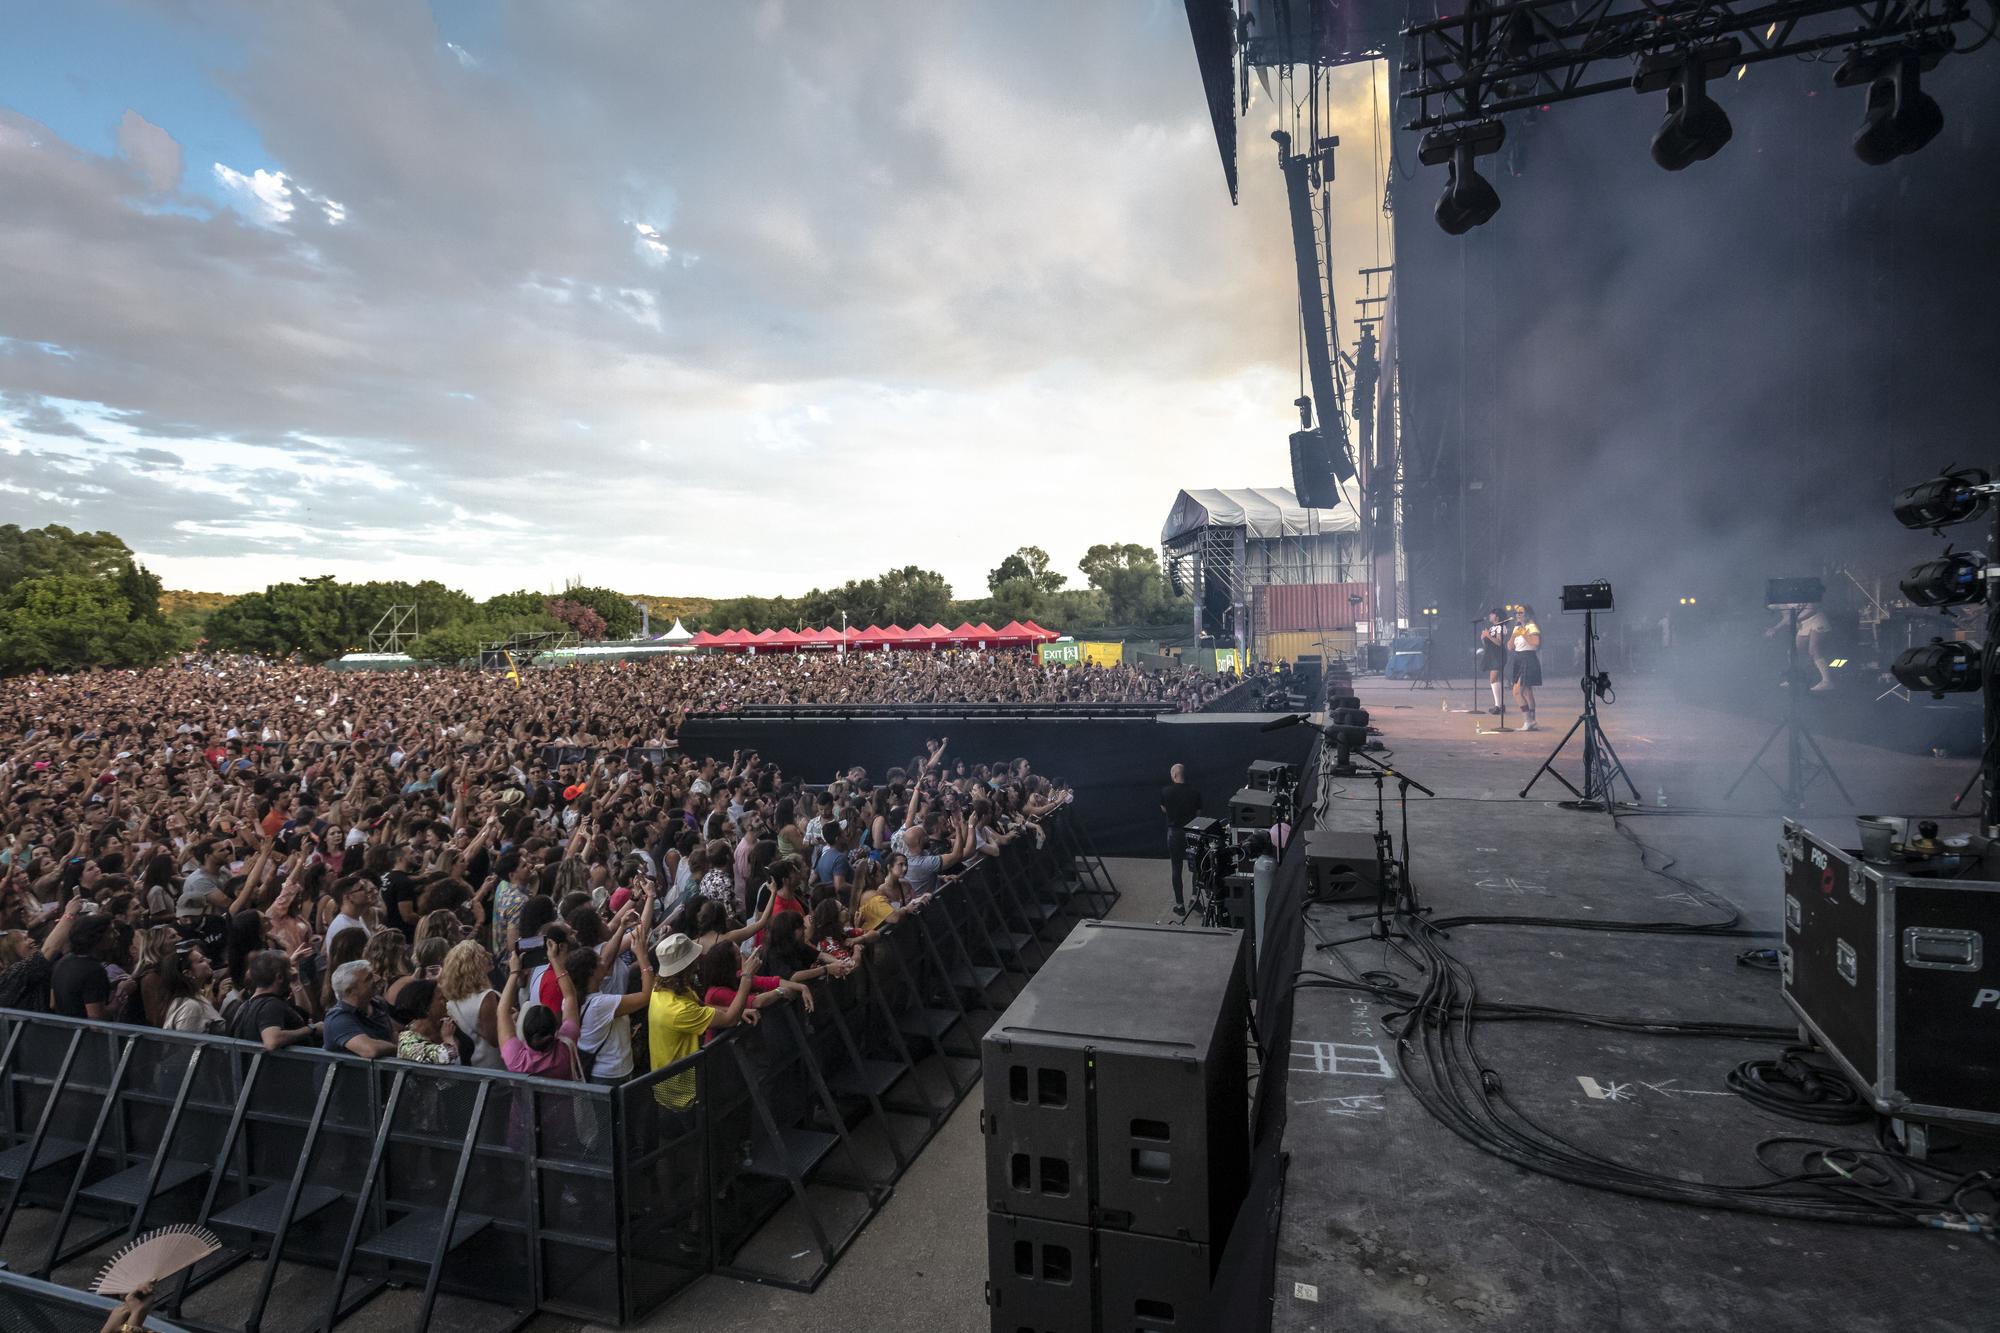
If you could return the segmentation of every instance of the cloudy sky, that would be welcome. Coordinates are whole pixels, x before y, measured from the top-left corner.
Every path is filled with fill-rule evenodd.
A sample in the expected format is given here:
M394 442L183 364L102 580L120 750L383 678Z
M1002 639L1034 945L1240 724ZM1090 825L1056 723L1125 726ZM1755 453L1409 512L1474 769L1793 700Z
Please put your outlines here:
M174 587L238 591L301 575L436 577L479 594L582 577L634 591L719 595L794 592L912 561L942 570L969 596L1006 550L1036 542L1067 568L1095 540L1153 541L1178 486L1286 484L1297 372L1291 259L1265 101L1245 128L1243 205L1229 206L1180 3L1006 4L124 4L72 0L17 10L0 51L0 520L117 531ZM1375 262L1369 80L1359 71L1343 82L1342 271Z

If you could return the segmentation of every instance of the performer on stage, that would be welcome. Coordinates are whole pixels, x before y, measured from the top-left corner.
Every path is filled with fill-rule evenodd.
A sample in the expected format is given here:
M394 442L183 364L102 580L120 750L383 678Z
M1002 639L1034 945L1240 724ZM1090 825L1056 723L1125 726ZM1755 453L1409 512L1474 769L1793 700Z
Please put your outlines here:
M1519 701L1524 718L1523 731L1538 731L1534 690L1544 682L1539 656L1541 635L1532 606L1524 603L1514 625L1511 641L1513 655L1512 676L1514 692Z
M1507 636L1504 613L1496 608L1487 612L1487 624L1480 629L1477 652L1477 668L1487 673L1492 701L1489 713L1496 715L1501 714L1502 684Z
M1776 636L1784 631L1791 622L1793 614L1797 613L1796 646L1798 654L1810 660L1818 671L1818 682L1810 687L1812 692L1824 692L1833 689L1826 646L1831 630L1831 623L1826 613L1818 604L1808 603L1777 604L1774 608L1780 615L1779 623L1765 630L1766 637ZM1782 683L1789 688L1794 683L1788 679Z

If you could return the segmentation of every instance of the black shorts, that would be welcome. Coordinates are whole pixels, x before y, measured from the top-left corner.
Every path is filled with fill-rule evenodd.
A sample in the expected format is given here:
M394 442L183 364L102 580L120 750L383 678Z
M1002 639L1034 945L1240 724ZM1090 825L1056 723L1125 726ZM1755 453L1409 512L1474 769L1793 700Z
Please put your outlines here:
M1501 648L1492 644L1481 645L1478 651L1478 670L1491 672L1503 670L1504 654Z
M1529 687L1539 687L1544 683L1538 651L1527 651L1518 653L1514 657L1512 667L1512 679L1514 683Z

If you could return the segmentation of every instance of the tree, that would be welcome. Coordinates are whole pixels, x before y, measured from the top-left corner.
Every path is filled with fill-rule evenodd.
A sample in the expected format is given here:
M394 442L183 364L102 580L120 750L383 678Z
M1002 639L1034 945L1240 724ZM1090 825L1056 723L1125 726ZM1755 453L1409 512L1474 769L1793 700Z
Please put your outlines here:
M944 575L912 565L884 573L878 578L884 622L909 626L939 622L949 613L951 605L951 588Z
M17 580L0 599L0 672L40 671L70 672L101 666L140 666L154 661L171 649L173 632L157 620L135 619L111 580L80 573L63 573Z
M526 590L492 596L480 604L480 611L486 616L533 616L541 614L546 603L549 599L547 594Z
M603 639L606 634L605 621L594 608L566 598L551 599L546 605L546 612L577 633L580 638L586 641Z
M115 581L115 589L128 605L130 617L136 620L158 621L162 619L160 604L162 588L160 579L143 566L127 558Z
M1067 580L1061 572L1050 569L1048 552L1034 546L1023 546L1002 560L999 566L988 573L988 589L998 596L1004 584L1024 581L1035 591L1052 593L1061 589Z
M482 645L506 635L489 633L484 622L467 620L424 631L409 647L409 654L418 660L451 664L476 658Z
M565 589L561 598L591 608L600 618L604 627L597 638L630 639L638 634L641 622L640 612L629 597L610 588L586 586L572 586Z
M76 532L57 524L38 529L24 529L14 524L0 525L0 594L23 580L59 574L73 574L114 582L134 557L123 541L110 532Z
M1167 588L1156 553L1151 548L1134 543L1092 545L1078 565L1091 586L1104 594L1111 623L1136 625L1171 622L1178 614L1175 600Z

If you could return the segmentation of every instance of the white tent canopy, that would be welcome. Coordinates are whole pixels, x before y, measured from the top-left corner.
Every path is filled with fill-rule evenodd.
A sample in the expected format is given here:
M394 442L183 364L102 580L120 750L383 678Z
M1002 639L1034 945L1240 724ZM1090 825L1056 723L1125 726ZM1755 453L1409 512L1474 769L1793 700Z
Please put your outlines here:
M676 617L670 629L658 636L656 641L664 643L681 643L691 640L694 636L692 632L685 629L679 617Z
M1349 503L1338 509L1308 509L1300 506L1290 488L1216 489L1184 489L1179 492L1161 536L1162 545L1206 527L1244 527L1250 539L1269 539L1355 532L1359 529L1358 517L1352 505L1354 488L1347 484L1341 488Z

